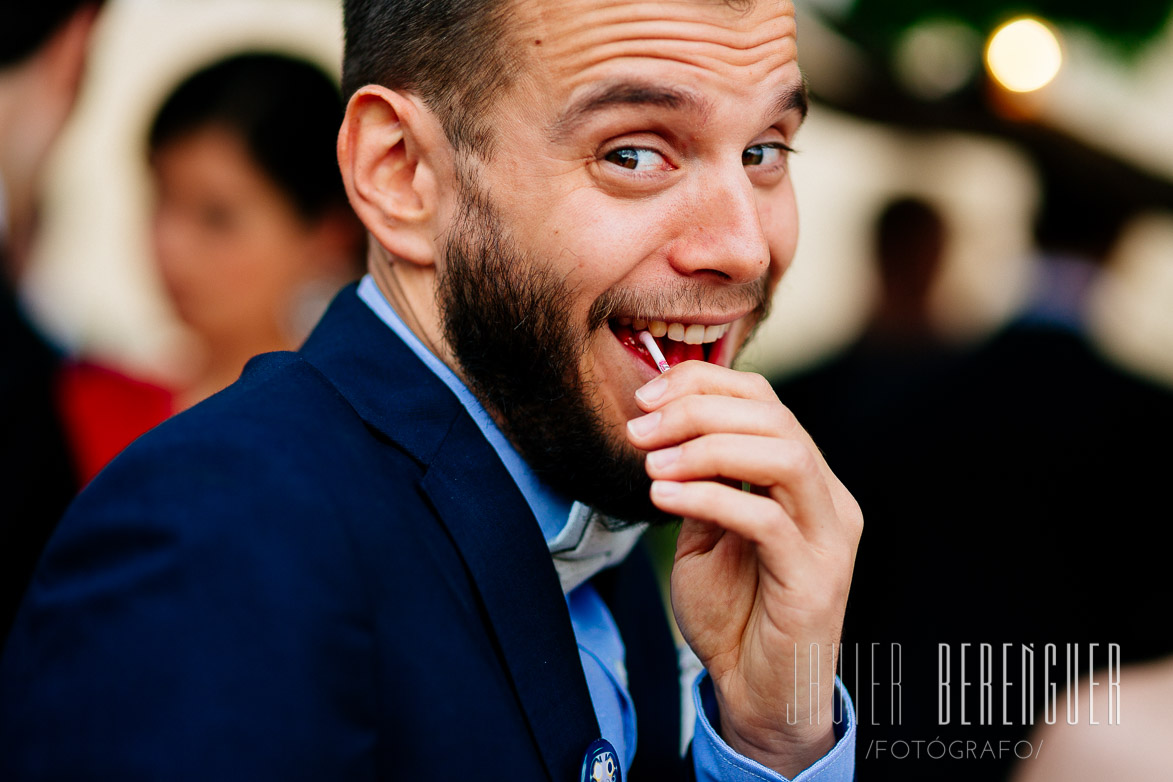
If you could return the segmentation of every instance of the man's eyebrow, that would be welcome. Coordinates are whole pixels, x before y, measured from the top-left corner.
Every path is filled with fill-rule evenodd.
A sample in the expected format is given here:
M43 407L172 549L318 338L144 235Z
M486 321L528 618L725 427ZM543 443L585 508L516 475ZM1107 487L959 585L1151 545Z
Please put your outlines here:
M625 81L600 85L581 97L565 109L549 127L549 137L556 141L564 138L573 126L590 114L618 105L634 105L658 107L671 110L692 109L706 116L711 110L711 105L702 97L689 90L638 82ZM788 86L779 93L771 108L771 117L779 117L792 112L798 112L802 120L806 118L809 107L808 90L804 79L796 84Z
M677 88L632 81L623 81L602 84L585 94L568 106L550 126L549 135L554 141L564 137L574 125L590 114L618 105L649 106L673 110L690 109L706 115L712 110L708 101L691 91Z
M781 91L776 98L773 107L771 116L779 117L791 112L798 112L801 119L805 119L809 110L809 94L805 79L796 84L788 86Z

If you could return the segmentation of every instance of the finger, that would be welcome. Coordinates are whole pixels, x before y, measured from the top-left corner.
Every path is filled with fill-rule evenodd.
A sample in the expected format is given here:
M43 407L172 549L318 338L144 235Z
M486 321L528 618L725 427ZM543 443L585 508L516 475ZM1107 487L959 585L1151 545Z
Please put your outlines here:
M775 398L767 401L709 395L692 395L676 399L660 408L627 423L628 440L636 447L649 452L681 444L706 434L735 433L777 437L801 442L814 455L837 501L842 501L844 510L849 510L852 500L849 493L843 488L812 439L790 410Z
M806 535L815 537L827 531L838 531L837 510L820 462L810 448L800 441L738 434L718 434L704 436L673 447L648 453L646 470L652 479L685 482L723 478L764 488L769 498L781 504L786 512Z
M806 442L814 451L830 486L836 507L841 518L852 520L858 531L862 531L862 516L858 504L837 478L810 436L793 415L778 399L768 381L760 375L697 361L686 361L636 391L637 405L648 413L661 412L661 408L674 401L690 395L752 399L777 405L779 409L771 415L780 416L772 425L779 431ZM636 428L649 437L663 420L663 415L644 425L636 424ZM669 444L664 440L644 441L642 445L633 440L633 444L645 450ZM677 442L686 438L683 434ZM650 417L646 415L635 421Z
M771 401L695 394L676 399L652 412L629 421L627 428L629 441L639 449L647 451L663 448L708 434L727 433L767 436L780 438L793 436L801 427L791 412L775 399Z
M755 373L745 372L697 361L688 361L680 364L636 391L637 405L649 414L633 420L635 431L649 435L664 419L664 407L688 397L710 397L714 399L727 399L753 400L776 407L764 417L772 432L781 436L792 435L806 440L814 447L813 441L789 409L779 401L769 381ZM720 430L719 421L724 420L724 415L719 413L708 417L708 424L702 433ZM705 416L689 414L694 426L704 424ZM830 472L820 452L819 456L826 470ZM662 414L658 419L653 414L658 412ZM689 436L684 433L679 439Z
M769 498L748 493L711 481L676 482L659 480L652 483L650 496L655 506L666 513L716 525L754 543L768 547L772 550L796 552L803 541L801 533L781 505Z
M778 399L772 387L763 376L753 373L740 371L700 361L686 361L674 367L668 372L651 381L636 391L636 400L641 409L650 412L673 400L687 395L702 394L768 401Z

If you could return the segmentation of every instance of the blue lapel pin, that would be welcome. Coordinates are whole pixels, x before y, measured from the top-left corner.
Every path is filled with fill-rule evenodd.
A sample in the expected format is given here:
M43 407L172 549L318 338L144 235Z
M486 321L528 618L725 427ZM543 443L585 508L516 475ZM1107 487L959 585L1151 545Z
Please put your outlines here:
M596 740L589 746L585 755L579 782L622 782L622 775L617 752L611 743L601 738Z

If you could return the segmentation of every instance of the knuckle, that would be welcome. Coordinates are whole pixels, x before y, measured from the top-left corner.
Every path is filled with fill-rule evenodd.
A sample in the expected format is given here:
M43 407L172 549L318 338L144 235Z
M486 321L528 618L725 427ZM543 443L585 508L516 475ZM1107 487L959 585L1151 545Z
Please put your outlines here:
M818 472L818 463L810 449L801 443L789 440L781 442L776 450L775 457L780 470L788 475L796 477L805 477Z
M697 378L698 374L702 374L706 370L706 366L705 362L699 361L685 361L671 369L677 374L681 381L685 383L690 390L695 383L701 382L701 378Z
M769 529L770 528L780 532L794 527L794 521L786 511L779 505L775 503L771 508L765 520Z
M749 374L750 389L754 396L758 398L771 399L776 397L772 384L762 375L754 373Z
M862 531L864 523L864 517L861 505L846 487L841 483L837 481L832 485L833 498L838 516L844 526L858 537Z
M756 514L763 529L777 532L781 532L794 524L793 520L783 507L778 502L760 503Z
M672 412L673 417L677 426L691 433L698 431L704 418L702 408L704 400L700 397L691 396L679 399Z
M789 407L779 402L774 408L774 412L775 424L777 431L784 435L791 433L798 427L798 421L796 417Z
M697 440L689 440L677 446L679 455L677 460L677 464L684 464L691 465L701 456L705 453L704 448L698 448Z
M854 535L858 539L862 533L864 526L864 518L861 506L854 498L849 496L844 510L841 514L847 527Z

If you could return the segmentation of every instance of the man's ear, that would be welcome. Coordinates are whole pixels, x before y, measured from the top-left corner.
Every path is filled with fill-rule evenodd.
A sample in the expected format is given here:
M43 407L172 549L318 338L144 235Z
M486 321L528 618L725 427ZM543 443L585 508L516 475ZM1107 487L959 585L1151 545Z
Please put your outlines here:
M439 191L437 185L441 178L436 168L449 159L447 141L437 119L414 95L368 84L350 98L338 139L338 158L347 194L354 211L370 233L395 257L422 266L433 265L436 254L434 221L439 211Z

